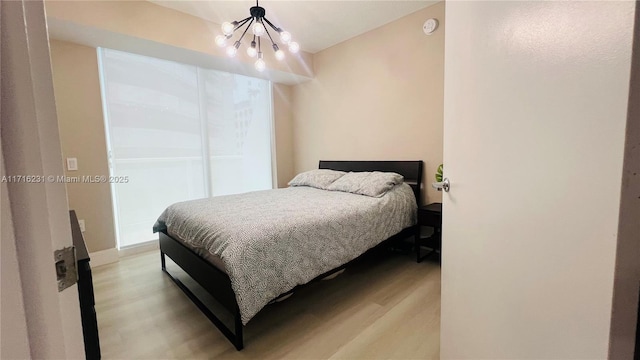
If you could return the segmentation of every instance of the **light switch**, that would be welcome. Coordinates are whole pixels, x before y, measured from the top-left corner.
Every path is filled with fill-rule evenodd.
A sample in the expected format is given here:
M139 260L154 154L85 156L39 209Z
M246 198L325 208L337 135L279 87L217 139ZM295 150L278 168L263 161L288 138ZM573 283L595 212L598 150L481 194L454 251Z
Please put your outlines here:
M67 158L67 170L70 171L77 171L78 169L78 165L77 158Z
M85 220L83 219L79 219L78 221L81 232L85 232Z

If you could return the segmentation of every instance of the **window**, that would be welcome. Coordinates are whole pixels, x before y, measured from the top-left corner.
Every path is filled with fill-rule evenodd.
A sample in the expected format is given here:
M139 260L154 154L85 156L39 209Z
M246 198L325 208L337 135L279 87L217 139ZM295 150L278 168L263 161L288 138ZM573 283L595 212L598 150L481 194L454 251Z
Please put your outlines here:
M99 49L100 68L110 170L112 176L129 179L127 183L112 183L112 190L118 242L120 248L158 238L151 230L156 219L165 208L172 203L200 198L273 188L271 86L268 81L107 49Z

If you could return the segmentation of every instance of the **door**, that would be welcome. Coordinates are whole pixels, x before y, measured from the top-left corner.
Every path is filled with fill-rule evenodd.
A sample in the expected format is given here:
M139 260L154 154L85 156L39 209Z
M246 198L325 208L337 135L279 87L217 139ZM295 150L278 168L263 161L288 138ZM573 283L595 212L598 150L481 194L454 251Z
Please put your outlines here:
M1 186L2 232L2 309L2 342L0 358L13 358L78 359L84 357L77 284L58 292L54 259L54 250L72 246L72 242L65 184L56 180L63 174L62 159L52 81L44 7L42 1L3 1L0 10L1 22L1 130L2 182Z
M451 181L451 191L443 195L443 225L441 358L446 359L483 358L607 358L624 140L629 84L634 2L446 2L444 152L445 176Z

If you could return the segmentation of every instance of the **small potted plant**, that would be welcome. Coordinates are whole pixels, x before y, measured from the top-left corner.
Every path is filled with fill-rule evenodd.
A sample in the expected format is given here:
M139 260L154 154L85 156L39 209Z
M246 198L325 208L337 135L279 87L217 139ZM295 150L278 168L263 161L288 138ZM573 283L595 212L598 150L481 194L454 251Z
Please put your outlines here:
M447 179L443 177L443 163L442 165L441 163L437 169L435 176L436 182L432 183L432 187L438 191L442 191L443 189L448 192L449 190L449 183Z
M443 180L443 164L440 164L438 168L437 169L435 176L436 182L442 182Z

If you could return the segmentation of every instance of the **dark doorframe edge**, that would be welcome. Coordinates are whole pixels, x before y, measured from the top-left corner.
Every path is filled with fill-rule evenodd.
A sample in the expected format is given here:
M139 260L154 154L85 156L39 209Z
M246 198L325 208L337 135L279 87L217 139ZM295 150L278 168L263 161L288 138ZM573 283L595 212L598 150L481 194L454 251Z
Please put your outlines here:
M639 342L640 332L640 239L640 184L640 2L635 2L635 17L633 47L632 51L630 84L627 122L625 143L618 231L610 333L609 359L633 359L640 360L640 346Z
M634 359L636 360L640 360L640 287L639 285L638 299L639 299L638 303L637 316L636 328L635 347L635 352Z

